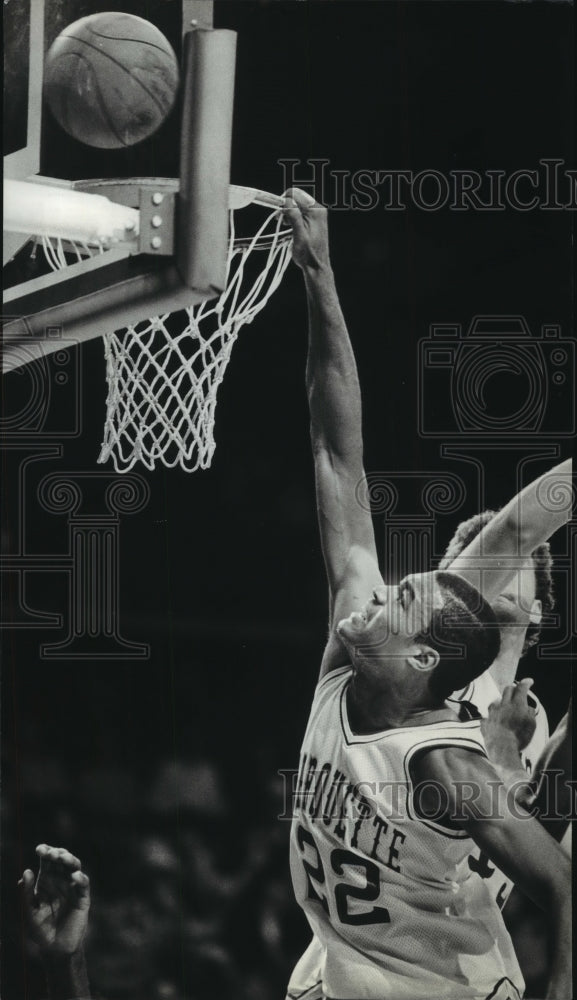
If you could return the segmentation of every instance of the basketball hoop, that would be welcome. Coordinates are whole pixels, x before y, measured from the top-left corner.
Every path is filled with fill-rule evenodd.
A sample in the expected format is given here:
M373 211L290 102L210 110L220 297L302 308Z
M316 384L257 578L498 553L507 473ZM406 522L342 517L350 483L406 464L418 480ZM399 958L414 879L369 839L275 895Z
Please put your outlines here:
M173 313L168 313L103 336L108 390L103 440L98 462L103 463L111 459L117 472L127 472L139 461L152 470L158 464L173 467L179 465L187 472L209 468L215 450L214 427L218 388L223 379L233 347L241 327L251 322L266 304L280 283L291 258L293 233L282 225L283 198L251 189L231 186L229 205L230 229L225 290L218 297ZM236 236L235 212L250 204L269 208L253 237ZM51 267L56 269L66 265L66 258L56 242L44 239L42 243ZM85 245L72 248L79 253L87 253Z
M191 471L209 466L214 452L214 422L217 393L240 329L260 312L279 284L291 257L291 232L281 223L284 198L230 184L230 171L235 75L236 33L227 29L207 30L208 0L183 7L182 106L179 177L96 178L74 181L38 176L39 157L24 171L19 161L6 177L4 261L9 263L31 238L33 249L43 246L49 270L5 288L4 305L10 311L3 329L2 369L6 372L33 362L58 349L68 337L76 343L103 336L108 387L105 426L99 462L111 460L117 472L126 472L138 462L153 470L158 463ZM35 51L42 65L42 37L38 37ZM41 112L33 105L28 118L34 122ZM199 30L187 30L193 20ZM34 94L41 93L40 78Z

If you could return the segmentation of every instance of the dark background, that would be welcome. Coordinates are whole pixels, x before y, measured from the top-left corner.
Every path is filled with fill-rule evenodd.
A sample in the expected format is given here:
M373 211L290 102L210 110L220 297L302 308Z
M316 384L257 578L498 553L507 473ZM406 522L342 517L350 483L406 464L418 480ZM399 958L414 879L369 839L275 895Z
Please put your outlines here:
M39 646L64 639L64 630L4 631L4 998L37 997L42 989L38 966L24 948L13 885L39 842L63 844L81 857L92 877L96 899L89 955L93 984L106 997L186 1000L281 997L291 965L307 940L307 927L290 896L286 823L275 820L283 808L279 770L295 767L325 638L326 590L317 533L304 380L306 309L301 277L293 266L265 312L242 333L218 398L216 455L207 473L135 469L151 487L148 505L120 523L120 630L124 638L151 645L149 660L47 661ZM572 162L572 9L560 3L217 3L215 25L239 31L233 181L280 192L285 181L278 160L309 158L327 158L332 170L535 169L541 156ZM477 474L469 463L441 457L442 440L418 434L418 344L433 323L469 323L475 314L523 315L535 337L546 322L572 330L572 213L563 211L386 212L381 204L371 211L334 211L330 218L332 256L340 297L356 352L364 398L366 466L370 473L449 472L462 477L467 491L461 509L437 517L434 556L439 556L459 520L478 510ZM28 466L24 493L17 482L23 454L5 451L6 500L5 551L14 551L18 509L25 512L28 552L66 552L67 518L41 509L35 488L46 473L94 470L102 433L106 389L101 342L79 349L81 435L63 441L63 455ZM122 153L99 153L74 143L45 115L42 173L63 177L177 174L178 112L152 140ZM569 420L554 415L570 410L571 378L552 393L540 428L501 451L493 439L482 454L488 505L500 506L516 490L516 463L533 451L523 482L555 462L539 445L570 449ZM571 683L568 659L539 660L533 652L522 665L556 725L566 705ZM63 612L68 600L64 573L52 572L27 576L26 600L36 610ZM503 418L525 390L522 376L504 375L491 382L489 405ZM174 4L105 4L155 19L177 43L179 26L170 17ZM527 931L524 962L530 983L542 983L543 954ZM6 409L17 411L25 375L6 377ZM65 427L72 404L52 392L50 420ZM102 509L101 483L83 481L87 512ZM416 493L408 491L397 514L421 514ZM562 625L567 621L565 578L556 578ZM449 440L466 452L471 440L459 433ZM382 516L375 521L380 551L385 543ZM564 628L548 631L546 640L563 642ZM566 540L559 535L552 547L561 558ZM17 594L7 591L5 608L18 604Z

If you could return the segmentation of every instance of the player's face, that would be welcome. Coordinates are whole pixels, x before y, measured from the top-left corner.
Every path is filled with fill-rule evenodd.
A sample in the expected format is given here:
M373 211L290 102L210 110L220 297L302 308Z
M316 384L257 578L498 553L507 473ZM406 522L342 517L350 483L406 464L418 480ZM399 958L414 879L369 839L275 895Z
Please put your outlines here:
M519 569L505 589L493 603L493 608L500 626L527 629L532 613L535 615L540 613L540 603L535 600L536 584L533 560L529 557Z
M396 586L384 585L375 589L371 600L367 602L361 610L353 612L338 624L337 632L350 652L371 655L403 655L403 649L409 646L413 637L429 627L434 609L443 607L443 598L434 573L408 575Z

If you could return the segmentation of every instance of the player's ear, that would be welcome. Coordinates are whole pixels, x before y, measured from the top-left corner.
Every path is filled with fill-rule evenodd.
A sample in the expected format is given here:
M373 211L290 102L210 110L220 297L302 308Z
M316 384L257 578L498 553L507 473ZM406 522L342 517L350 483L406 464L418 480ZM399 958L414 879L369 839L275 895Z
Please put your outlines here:
M437 665L440 659L438 651L429 646L421 645L413 646L407 658L409 665L420 672L431 672Z
M542 618L542 605L541 600L535 599L531 607L530 612L529 620L531 624L536 625L540 625Z

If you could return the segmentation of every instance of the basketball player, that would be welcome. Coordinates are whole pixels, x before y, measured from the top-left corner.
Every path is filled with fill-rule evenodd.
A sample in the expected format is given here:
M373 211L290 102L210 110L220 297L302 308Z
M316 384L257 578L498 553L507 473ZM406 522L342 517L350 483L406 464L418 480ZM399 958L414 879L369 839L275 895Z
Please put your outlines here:
M549 998L570 996L569 865L566 856L535 820L508 811L502 782L487 758L478 720L461 723L444 699L487 669L499 652L498 624L490 605L511 577L511 556L526 556L568 518L544 512L539 497L547 477L541 477L504 508L453 563L453 572L407 576L397 587L385 586L379 572L371 516L357 503L357 487L363 477L360 394L354 358L341 312L329 260L326 210L295 189L285 214L293 228L295 261L303 271L309 311L307 378L320 531L330 590L330 631L301 753L291 836L291 869L296 896L312 927L314 940L292 974L288 997L346 1000L517 1000L525 987L500 911L481 879L473 878L466 861L475 843L549 913L553 951ZM552 473L562 478L566 465ZM465 653L455 659L455 646Z
M503 592L491 603L500 627L500 653L487 672L474 680L472 684L452 695L450 702L457 710L462 706L472 705L483 717L487 717L489 705L500 699L506 687L514 683L522 656L539 641L542 618L553 610L552 561L549 545L545 543L534 550L523 566L518 569ZM495 516L495 511L487 510L470 518L459 525L439 565L440 570L449 568L452 562ZM531 773L549 738L549 728L546 713L538 698L532 691L528 696L535 713L536 726L533 736L523 751L523 763L528 773Z
M552 561L548 543L543 543L534 550L492 605L500 627L500 650L496 659L486 672L473 680L468 686L453 694L447 702L458 711L461 718L477 714L486 719L491 705L499 702L505 691L514 683L521 657L539 640L542 616L551 612L554 606L551 569ZM546 712L536 695L524 685L522 690L533 710L535 723L531 737L521 749L520 761L527 774L531 775L535 763L544 751L549 738L549 728ZM487 510L470 518L459 525L439 565L440 569L450 568L452 562L495 516L495 511ZM494 865L490 864L483 852L475 851L468 859L471 870L487 880L487 887L492 891L499 906L504 908L513 885ZM488 752L495 763L495 752L487 745ZM517 761L516 774L519 788L519 766ZM509 770L513 762L509 761Z
M81 862L64 848L55 848L41 843L36 849L39 860L39 869L36 879L32 870L25 870L19 884L22 894L24 914L29 935L38 947L46 974L50 1000L89 1000L91 996L84 955L84 944L90 906L90 884L88 876L81 870Z

